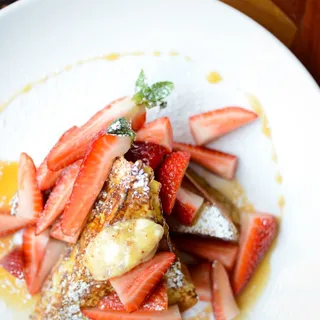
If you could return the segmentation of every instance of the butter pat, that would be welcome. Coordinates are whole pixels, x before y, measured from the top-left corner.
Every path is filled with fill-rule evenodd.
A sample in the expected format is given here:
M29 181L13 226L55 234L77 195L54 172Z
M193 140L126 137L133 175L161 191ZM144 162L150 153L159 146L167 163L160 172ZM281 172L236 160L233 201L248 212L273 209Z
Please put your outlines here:
M84 258L84 263L92 275L95 280L102 281L121 275L129 271L140 263L152 258L163 235L164 231L162 226L148 219L141 218L117 222L113 225L108 226L100 232L94 240L87 247Z

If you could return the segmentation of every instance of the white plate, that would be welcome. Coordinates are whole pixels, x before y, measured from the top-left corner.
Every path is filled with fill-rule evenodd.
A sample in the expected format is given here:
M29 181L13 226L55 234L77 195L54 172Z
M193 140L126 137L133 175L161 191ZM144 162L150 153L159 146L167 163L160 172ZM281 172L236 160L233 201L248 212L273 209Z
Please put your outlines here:
M173 80L176 85L175 93L170 100L170 108L162 113L170 115L176 128L176 138L185 141L190 139L185 122L189 114L233 104L250 107L246 92L258 97L268 117L272 132L272 141L261 133L261 121L249 126L220 140L214 146L239 155L241 160L237 178L244 185L248 196L258 210L280 214L278 199L281 194L286 198L278 243L271 260L271 274L267 286L245 319L319 319L320 259L317 245L320 225L319 178L320 95L317 85L293 55L264 29L240 13L216 1L174 0L149 1L101 0L24 0L0 11L0 105L24 87L26 92L17 96L0 115L0 159L16 160L21 150L30 153L38 164L62 131L74 124L80 124L90 115L114 98L132 92L134 81L142 66L150 80ZM80 61L114 52L124 53L133 51L146 53L141 56L127 56L115 61L99 59L76 65ZM29 89L26 85L67 67L67 71ZM218 84L208 84L205 75L211 71L218 71L224 80ZM0 313L7 319L17 319L13 312L0 303ZM274 178L278 171L283 175L283 185L277 185ZM272 161L273 144L278 154L278 165ZM153 51L161 51L161 57L153 57ZM27 319L27 313L20 312L21 319ZM167 54L172 51L177 52L178 56ZM191 61L184 56L191 56Z

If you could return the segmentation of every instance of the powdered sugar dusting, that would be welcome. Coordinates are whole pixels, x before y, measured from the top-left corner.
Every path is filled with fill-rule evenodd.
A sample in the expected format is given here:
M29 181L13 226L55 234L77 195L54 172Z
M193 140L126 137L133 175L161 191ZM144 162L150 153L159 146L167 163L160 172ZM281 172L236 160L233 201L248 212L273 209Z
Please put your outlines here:
M172 288L176 289L182 287L184 283L184 275L181 270L181 264L179 261L175 261L175 262L169 269L166 274L168 289Z
M200 216L194 224L190 226L187 226L180 223L172 217L169 217L167 220L171 230L176 232L194 234L219 238L224 240L231 241L238 241L238 230L229 218L225 217L221 210L217 207L208 203L206 203L200 215Z

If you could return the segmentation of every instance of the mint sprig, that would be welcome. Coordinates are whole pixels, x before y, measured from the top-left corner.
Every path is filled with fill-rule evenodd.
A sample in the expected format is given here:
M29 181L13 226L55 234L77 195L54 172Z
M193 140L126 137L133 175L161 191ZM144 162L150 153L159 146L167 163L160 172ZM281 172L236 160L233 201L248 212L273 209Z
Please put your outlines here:
M150 86L148 85L144 71L142 69L136 82L135 92L136 92L132 99L136 104L144 104L148 108L152 108L159 105L161 109L165 108L167 105L166 101L163 100L168 97L174 88L174 84L169 81L164 81L155 83Z
M133 141L135 138L135 132L132 130L131 125L126 119L127 118L122 117L115 120L110 124L107 130L107 133L112 135L123 136L129 136Z

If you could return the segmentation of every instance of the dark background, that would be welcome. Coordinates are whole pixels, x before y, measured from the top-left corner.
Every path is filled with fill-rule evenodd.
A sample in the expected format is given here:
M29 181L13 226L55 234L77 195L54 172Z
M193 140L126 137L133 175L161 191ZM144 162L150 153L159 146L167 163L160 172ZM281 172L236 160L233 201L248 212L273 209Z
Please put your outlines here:
M297 30L294 36L294 40L290 43L289 47L293 52L302 62L320 85L320 0L272 0L291 20L295 25ZM14 0L0 0L0 9L16 1ZM248 6L252 6L249 0L238 0L248 3ZM237 2L233 1L229 1L221 0L231 4ZM258 2L264 0L254 0Z

